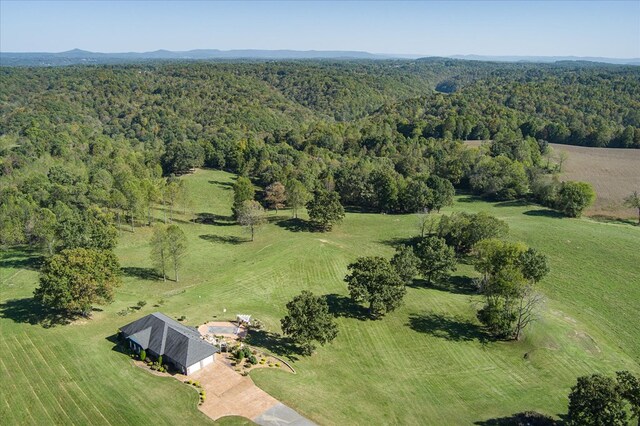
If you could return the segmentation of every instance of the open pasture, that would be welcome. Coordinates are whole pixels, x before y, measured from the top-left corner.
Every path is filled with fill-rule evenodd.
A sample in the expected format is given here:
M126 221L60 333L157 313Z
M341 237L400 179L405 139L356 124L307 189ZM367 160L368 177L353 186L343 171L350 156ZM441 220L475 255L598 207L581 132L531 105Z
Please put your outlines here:
M230 219L233 175L218 171L200 170L186 177L192 204L177 220L187 235L190 244L179 283L158 280L149 262L150 227L140 227L133 233L123 230L117 252L123 268L124 282L113 304L98 308L91 319L44 329L37 321L42 318L30 298L37 282L37 256L27 251L4 251L0 260L0 396L0 417L12 424L56 423L61 424L207 424L211 421L197 410L197 393L174 380L155 377L133 366L127 356L113 350L112 336L120 326L158 309L173 317L186 316L186 324L199 325L209 321L231 319L237 313L249 313L266 324L266 330L255 334L252 342L276 353L284 351L278 333L286 302L305 289L326 297L338 318L339 337L310 357L296 357L296 376L264 369L251 374L257 384L272 395L320 424L474 424L531 409L553 415L566 412L566 397L577 376L597 372L611 373L622 368L640 372L640 331L637 318L640 296L640 278L637 273L640 228L629 225L561 218L543 207L520 203L487 203L471 197L458 197L455 206L444 210L486 211L508 222L511 236L541 250L549 256L552 272L540 285L547 299L540 319L520 342L489 342L474 316L478 300L470 281L474 274L471 265L461 264L451 281L434 287L410 286L402 308L378 321L364 320L362 310L349 302L344 278L347 264L362 255L392 256L394 244L416 233L415 216L348 213L343 223L327 234L307 232L302 221L290 220L288 210L270 214L270 223L258 231L255 243ZM117 314L141 300L148 301L144 308L124 316Z

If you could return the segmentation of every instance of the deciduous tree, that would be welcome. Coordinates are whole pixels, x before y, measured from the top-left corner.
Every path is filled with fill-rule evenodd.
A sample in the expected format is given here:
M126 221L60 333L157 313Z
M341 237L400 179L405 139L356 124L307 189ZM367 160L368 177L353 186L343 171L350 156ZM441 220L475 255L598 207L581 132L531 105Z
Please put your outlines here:
M255 233L258 227L259 227L266 222L265 212L261 205L257 201L251 200L246 200L239 209L237 215L238 219L238 223L247 228L251 235L251 241L254 241Z
M285 186L279 182L275 182L268 186L265 191L266 194L265 199L271 208L275 209L277 214L278 210L284 207L287 196L286 197Z
M75 248L63 250L58 254L46 258L41 269L39 286L34 292L34 298L44 305L51 308L65 311L70 314L79 313L85 316L89 315L93 304L102 304L109 303L113 300L115 288L120 285L120 268L117 258L111 250Z
M361 257L347 267L350 272L345 278L351 298L354 302L359 303L364 302L368 304L369 313L373 318L377 318L381 317L385 314L394 310L402 304L403 298L406 292L405 284L395 269L388 260L381 257Z
M174 224L167 226L166 232L167 244L169 258L173 266L175 277L175 281L179 282L179 269L183 256L187 250L187 240L186 236L180 227Z
M331 230L332 226L342 220L344 216L344 209L340 202L338 193L334 191L317 191L314 196L313 199L308 202L307 208L310 219L320 230L325 231Z
M329 312L328 305L325 298L316 296L308 291L303 291L300 295L294 297L286 306L287 310L287 314L281 321L281 326L284 334L291 337L293 341L300 346L305 354L311 354L315 348L315 342L323 345L333 340L337 336L338 330L334 318Z
M439 280L448 277L456 268L456 257L454 249L446 244L445 240L436 236L428 236L421 239L416 246L415 255L419 260L418 269L426 280L428 284L432 284L434 280Z

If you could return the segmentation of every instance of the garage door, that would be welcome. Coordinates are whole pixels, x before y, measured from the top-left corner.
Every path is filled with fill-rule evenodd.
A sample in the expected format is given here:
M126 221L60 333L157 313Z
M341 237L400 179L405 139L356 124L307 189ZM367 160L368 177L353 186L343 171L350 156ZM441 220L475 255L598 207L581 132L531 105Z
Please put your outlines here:
M192 365L187 368L187 374L191 374L197 371L201 368L200 362L199 362Z
M210 356L202 360L200 363L201 368L204 368L205 366L210 364L213 363L214 359L213 360L213 355Z

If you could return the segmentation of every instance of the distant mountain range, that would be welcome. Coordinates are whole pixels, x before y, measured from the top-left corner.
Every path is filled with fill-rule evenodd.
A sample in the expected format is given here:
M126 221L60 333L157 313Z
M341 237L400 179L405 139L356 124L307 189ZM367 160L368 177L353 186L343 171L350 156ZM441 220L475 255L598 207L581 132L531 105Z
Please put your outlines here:
M69 51L56 53L44 52L0 52L0 65L7 66L58 66L78 64L108 64L138 62L153 60L231 60L235 59L262 60L328 59L335 60L345 60L364 59L373 60L396 59L418 59L422 55L384 54L376 54L360 51L324 51L310 50L306 51L292 50L256 50L252 49L238 50L201 49L185 51L178 51L158 50L150 52L138 52L104 53L74 49ZM595 57L555 56L551 57L537 56L491 56L469 55L454 55L449 58L468 60L512 62L543 62L548 63L562 61L584 61L631 65L640 65L640 58L623 59Z

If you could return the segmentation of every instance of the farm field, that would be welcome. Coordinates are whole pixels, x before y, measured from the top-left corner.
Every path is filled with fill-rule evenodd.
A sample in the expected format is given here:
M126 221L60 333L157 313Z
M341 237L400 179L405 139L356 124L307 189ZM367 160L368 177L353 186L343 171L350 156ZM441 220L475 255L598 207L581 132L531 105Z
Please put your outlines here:
M568 154L568 159L563 167L565 169L562 175L563 179L590 182L598 195L596 201L586 214L593 215L609 215L627 218L637 218L637 211L623 206L623 199L634 191L640 191L640 150L632 149L598 148L564 145L550 144L556 152L563 151Z
M113 350L112 336L121 325L159 309L172 317L186 316L186 324L197 325L213 319L231 319L237 312L248 313L264 322L269 332L279 332L279 319L284 315L286 302L304 289L326 296L338 316L339 337L310 357L294 360L297 376L264 369L251 374L256 383L272 395L320 424L386 423L405 424L474 424L531 409L553 415L566 413L566 397L577 376L597 372L610 373L624 368L640 373L640 333L636 316L640 305L640 278L637 273L640 227L582 219L563 219L543 207L521 203L488 203L469 196L457 196L455 207L442 210L486 211L508 222L511 238L523 241L549 255L551 273L540 285L547 298L541 321L533 325L522 342L487 342L475 318L475 296L471 288L472 266L461 264L451 283L435 288L409 287L404 307L378 321L361 320L359 312L348 301L344 277L348 263L363 255L392 255L394 242L415 234L415 216L348 213L343 223L327 234L302 231L286 210L270 216L270 223L258 232L255 242L248 242L248 235L230 220L233 175L221 171L199 170L185 177L192 200L191 207L177 220L189 238L189 247L179 283L158 281L150 267L148 244L152 229L143 226L134 232L122 231L117 253L124 271L124 285L118 290L115 302L93 313L93 319L47 329L35 323L39 315L30 299L37 282L36 255L27 251L4 251L0 260L0 395L0 417L12 424L62 423L67 424L212 424L197 408L197 393L174 380L155 377L133 366L126 355ZM266 331L253 341L277 353L279 340ZM143 299L148 303L143 309L122 317L117 313ZM222 419L223 424L236 424L240 419Z
M553 150L553 157L557 157L559 152L566 152L568 157L563 166L563 173L559 176L563 180L568 180L588 182L594 187L597 195L596 201L584 214L594 217L601 216L628 219L637 219L637 210L624 206L624 198L636 191L640 191L640 150L634 149L606 148L599 148L558 144L550 144ZM469 146L477 147L482 145L483 141L468 140L464 142Z

